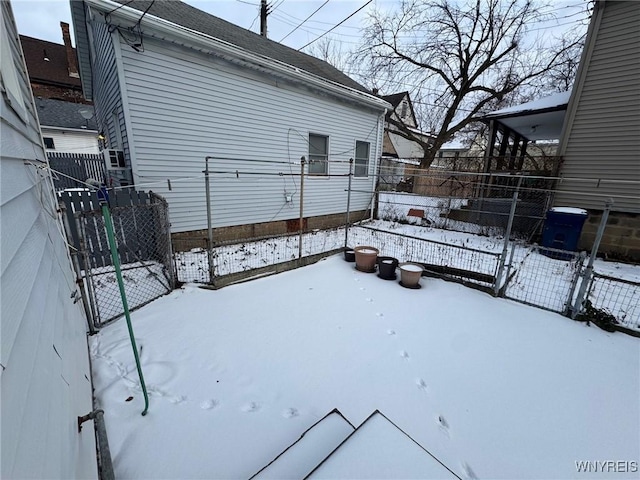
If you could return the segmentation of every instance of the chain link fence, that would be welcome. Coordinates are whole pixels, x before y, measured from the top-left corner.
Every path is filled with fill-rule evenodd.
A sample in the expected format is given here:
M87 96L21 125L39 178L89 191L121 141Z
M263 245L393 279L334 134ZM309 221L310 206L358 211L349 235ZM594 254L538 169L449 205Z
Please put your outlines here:
M110 208L129 310L134 310L171 291L175 285L175 271L171 249L170 228L167 203L159 196L150 194L150 203L112 207ZM103 216L101 210L94 209L86 211L77 211L73 218L77 239L78 272L86 288L86 297L94 326L98 328L124 315L122 300L113 265Z
M613 316L618 324L625 328L640 332L640 282L636 282L604 275L598 273L594 273L590 281L586 298L591 307Z
M431 227L490 236L503 236L511 220L511 238L532 241L541 232L545 216L551 201L551 180L544 177L510 176L502 174L491 174L483 175L476 173L435 170L420 174L414 174L412 183L419 182L421 193L411 193L392 191L382 191L378 194L377 218L384 220L422 225Z

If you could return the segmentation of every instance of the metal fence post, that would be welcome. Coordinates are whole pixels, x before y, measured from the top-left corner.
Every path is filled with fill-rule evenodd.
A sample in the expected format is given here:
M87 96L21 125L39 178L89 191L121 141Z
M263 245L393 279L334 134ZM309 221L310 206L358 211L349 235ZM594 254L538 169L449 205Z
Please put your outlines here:
M590 254L587 266L583 274L582 279L578 293L574 303L571 309L571 318L574 319L579 314L582 309L587 289L593 273L593 266L606 226L611 207L613 204L613 199L608 199L605 204L605 208L603 212L602 216Z
M348 248L348 235L350 223L350 208L351 192L353 169L353 162L354 162L353 158L350 158L349 161L348 187L347 193L347 204L345 232L344 248Z
M576 262L576 271L572 281L563 315L571 315L573 310L573 297L576 291L577 285L582 273L582 269L586 256L586 252L582 251L579 255Z
M87 245L87 234L84 222L81 220L82 212L75 212L75 219L78 230L80 254L82 254L82 260L84 264L84 273L86 280L89 302L91 309L93 322L95 327L98 328L101 326L100 311L94 287L94 282L92 272L92 266Z
M520 175L516 189L514 192L508 221L504 237L503 249L500 257L498 269L496 276L494 288L494 294L498 295L505 265L509 242L517 205L518 197L523 177Z
M96 334L95 323L88 299L78 257L79 253L79 250L72 246L68 245L76 278L76 284L80 292L82 302L87 320L90 335ZM61 203L60 208L65 228L65 232L67 239L70 238L70 225L69 216L65 205Z
M304 174L305 158L303 155L301 158L301 166L300 177L301 175L300 184L300 190L299 223L299 259L303 258L302 257L303 241L303 232L304 224L303 226L304 204L303 202L304 198Z
M205 159L205 169L203 172L205 177L207 220L208 240L207 251L209 278L209 283L213 285L214 283L214 274L213 237L213 231L211 214L210 191L209 168L209 160L213 157L207 156Z

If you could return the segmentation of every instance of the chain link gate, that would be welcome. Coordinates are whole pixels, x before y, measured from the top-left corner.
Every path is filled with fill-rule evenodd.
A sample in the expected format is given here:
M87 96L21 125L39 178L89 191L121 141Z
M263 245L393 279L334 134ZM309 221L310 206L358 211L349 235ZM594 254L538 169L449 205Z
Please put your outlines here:
M504 297L525 304L567 315L572 307L578 284L583 275L583 268L586 254L532 245L522 259L519 259L515 265L509 265L501 292ZM513 243L511 248L515 249L517 244Z
M126 294L130 310L138 308L172 291L175 284L175 271L171 249L170 228L167 203L160 197L152 194L151 203L134 205L112 207L111 212L121 265ZM81 273L85 280L87 295L94 326L98 328L122 316L124 312L107 239L104 219L101 212L97 210L75 212L75 223L79 237Z

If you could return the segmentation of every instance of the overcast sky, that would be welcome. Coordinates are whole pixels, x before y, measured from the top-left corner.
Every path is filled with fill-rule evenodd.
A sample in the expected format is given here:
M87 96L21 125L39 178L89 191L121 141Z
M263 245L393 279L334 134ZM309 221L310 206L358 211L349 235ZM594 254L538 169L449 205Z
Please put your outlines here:
M59 26L60 20L71 24L69 0L11 0L14 13L20 34L58 43L63 43ZM296 49L315 39L350 15L368 2L368 0L329 0L313 17L284 40L284 44ZM268 18L268 37L279 42L307 17L324 4L326 0L268 0L274 10ZM186 0L186 3L252 31L259 32L259 0ZM374 0L363 9L335 30L330 35L344 43L346 48L358 42L359 30L363 25L367 14L372 8L391 9L400 0ZM586 0L551 0L551 4L558 20L546 22L536 27L551 32L570 27L574 23L584 19L578 12L584 11Z

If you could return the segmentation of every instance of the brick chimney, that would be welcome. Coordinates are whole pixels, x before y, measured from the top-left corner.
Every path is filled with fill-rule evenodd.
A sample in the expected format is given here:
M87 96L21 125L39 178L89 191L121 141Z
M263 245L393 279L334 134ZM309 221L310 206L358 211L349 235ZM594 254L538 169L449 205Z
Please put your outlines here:
M71 43L70 33L69 28L69 24L64 22L60 22L64 44L66 49L68 72L70 77L79 78L78 68L76 55Z

